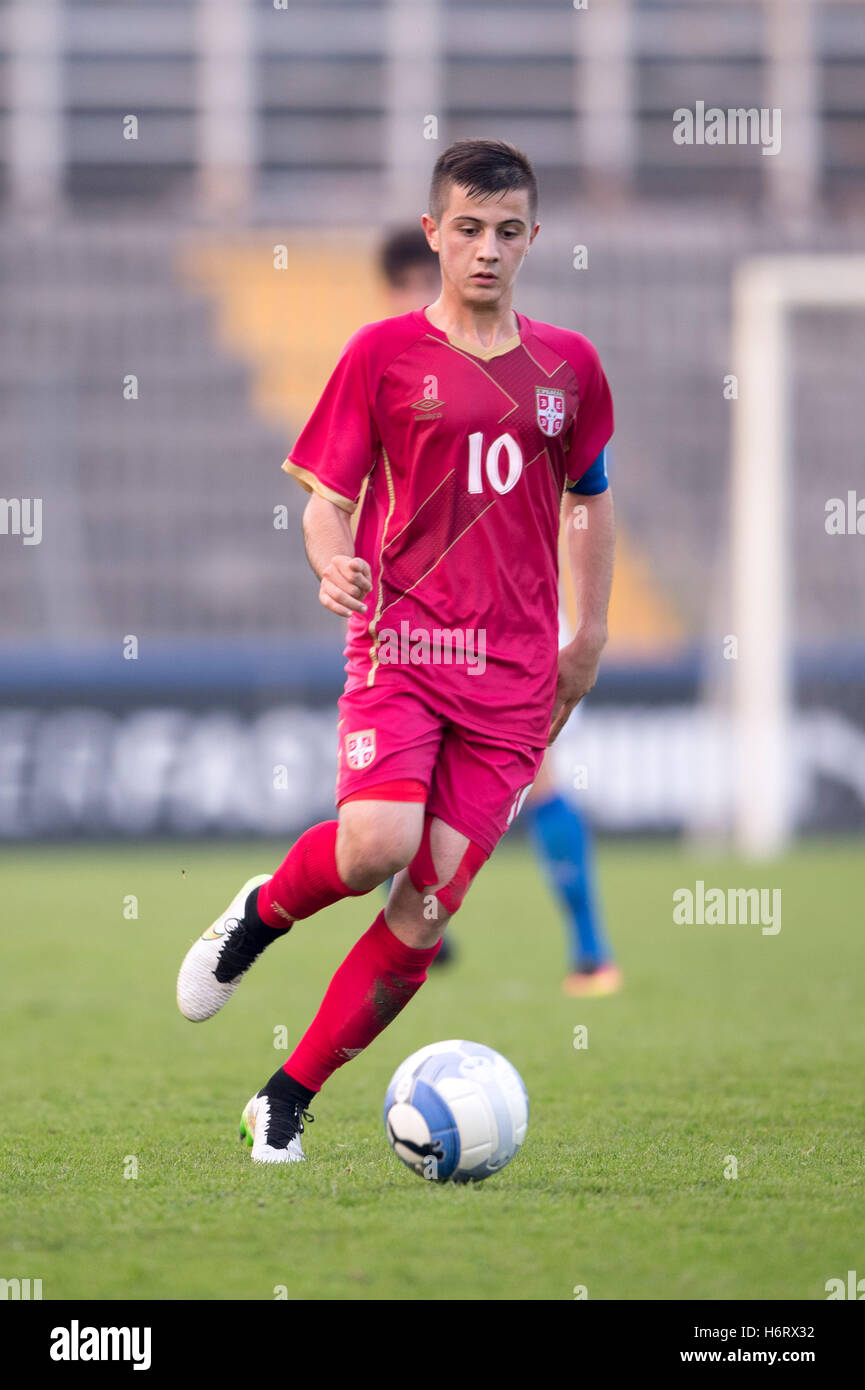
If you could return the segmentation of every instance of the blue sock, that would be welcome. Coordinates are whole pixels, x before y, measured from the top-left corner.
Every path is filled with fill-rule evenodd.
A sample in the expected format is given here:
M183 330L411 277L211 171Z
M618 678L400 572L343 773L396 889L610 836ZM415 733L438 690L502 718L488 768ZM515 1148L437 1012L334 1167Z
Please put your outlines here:
M524 809L532 841L548 878L565 910L571 969L588 970L612 961L612 954L604 933L596 898L592 859L592 838L586 819L562 795L557 794L540 803L528 803Z

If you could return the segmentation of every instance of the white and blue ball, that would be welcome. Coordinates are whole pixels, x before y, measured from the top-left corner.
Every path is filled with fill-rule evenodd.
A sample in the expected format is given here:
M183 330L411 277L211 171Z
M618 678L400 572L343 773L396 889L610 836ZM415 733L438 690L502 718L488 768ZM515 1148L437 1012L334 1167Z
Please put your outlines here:
M450 1040L428 1045L408 1057L396 1071L387 1090L384 1105L384 1122L388 1140L399 1158L421 1176L434 1181L477 1182L504 1168L519 1150L527 1131L529 1111L528 1095L519 1073L503 1056L485 1045L463 1040Z

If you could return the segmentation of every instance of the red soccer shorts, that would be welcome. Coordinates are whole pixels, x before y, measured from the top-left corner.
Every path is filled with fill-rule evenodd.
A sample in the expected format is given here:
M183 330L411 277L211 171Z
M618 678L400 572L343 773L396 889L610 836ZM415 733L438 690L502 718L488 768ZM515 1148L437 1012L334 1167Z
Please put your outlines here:
M471 839L489 855L510 825L536 775L545 750L479 733L442 718L413 692L391 686L380 688L363 687L346 692L339 700L340 716L336 800L338 805L346 798L383 783L409 779L423 783L428 788L427 811Z

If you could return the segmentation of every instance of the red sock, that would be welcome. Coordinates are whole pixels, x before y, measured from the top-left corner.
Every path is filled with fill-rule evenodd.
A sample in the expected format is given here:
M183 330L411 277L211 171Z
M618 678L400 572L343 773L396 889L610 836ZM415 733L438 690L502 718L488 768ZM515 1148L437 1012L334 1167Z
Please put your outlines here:
M282 864L271 879L259 888L257 902L258 911L262 921L273 928L285 928L295 920L306 918L347 896L359 896L368 890L356 891L345 885L338 872L336 862L336 836L339 822L333 820L313 826L298 839Z
M400 941L388 927L383 910L365 934L359 939L333 977L315 1019L283 1068L289 1076L314 1092L319 1091L332 1072L366 1048L406 1005L426 979L426 971L439 949L441 942L428 949L411 948Z

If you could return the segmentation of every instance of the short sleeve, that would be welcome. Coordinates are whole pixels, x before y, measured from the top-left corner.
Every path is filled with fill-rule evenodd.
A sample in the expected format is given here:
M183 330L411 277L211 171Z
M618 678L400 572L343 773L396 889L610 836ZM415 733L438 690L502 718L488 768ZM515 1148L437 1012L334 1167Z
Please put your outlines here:
M326 498L350 513L354 513L364 480L374 464L379 444L378 434L372 412L367 358L362 335L358 332L348 341L314 410L282 468L297 479L304 488Z
M613 434L614 426L613 406L611 392L596 349L586 341L586 354L577 371L580 395L576 417L571 431L567 463L567 482L571 484L579 480L597 459Z

